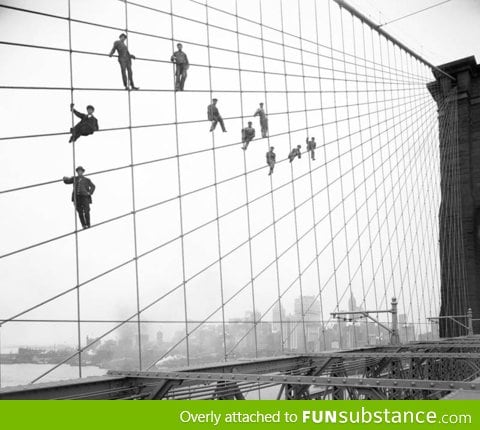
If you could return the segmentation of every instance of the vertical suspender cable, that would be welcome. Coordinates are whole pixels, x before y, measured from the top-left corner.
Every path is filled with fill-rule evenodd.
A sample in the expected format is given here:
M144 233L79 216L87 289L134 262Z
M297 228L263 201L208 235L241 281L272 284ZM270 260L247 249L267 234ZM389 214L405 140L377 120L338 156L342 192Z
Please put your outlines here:
M319 311L319 325L322 331L324 348L325 350L325 325L323 315L323 307L321 283L318 243L316 217L312 171L312 161L310 152L306 151L306 155L309 163L309 177L311 201L313 229L314 247L316 259L315 263L318 289ZM305 80L305 69L302 30L301 13L300 0L297 0L298 21L300 40L300 49L302 68L302 78L303 94L305 121L307 138L312 138L310 133L307 109L307 94ZM318 37L318 29L316 3L314 0L315 12L313 19L315 19L316 31L317 39ZM320 88L320 75L318 49L318 39L317 42L317 70L319 75L318 80L319 86ZM316 297L310 306L310 307L315 306L316 301ZM319 337L319 347L321 343L320 336ZM320 100L322 98L320 90Z
M314 13L316 40L316 51L317 65L319 89L319 102L321 119L321 123L324 124L324 108L322 90L322 80L320 64L320 55L319 22L317 2L319 0L314 0L314 7L315 15ZM317 260L317 275L319 283L319 296L322 320L323 344L324 350L327 350L326 337L326 329L324 311L324 306L322 298L322 288L319 267L319 263L320 253L317 252L316 256ZM321 126L322 134L322 145L324 149L324 162L327 163L325 146L326 138L325 127ZM330 193L327 186L327 201L329 212L331 207L330 198ZM328 185L328 173L327 164L325 164L325 174L326 182ZM332 230L331 219L330 222L330 233L332 236ZM312 201L312 209L315 213L314 202ZM315 214L314 215L314 223L317 223ZM318 243L317 234L315 238Z
M350 249L347 231L348 221L347 223L344 192L344 181L343 177L340 181L341 196L342 200L343 227L345 239L345 248L347 264L348 284L348 289L350 294L350 298L353 298L352 280L352 273L350 259ZM343 12L342 8L339 8L340 20L340 28L343 62L343 92L345 95L345 108L349 114L350 104L349 95L347 89L348 82L346 78L347 74L346 64L345 41L343 16ZM352 177L352 183L354 190L356 187L352 148L351 135L351 130L350 121L347 121L348 141L351 159ZM358 344L356 324L352 323L353 335L353 346L357 348ZM354 193L354 199L355 217L357 221L357 232L358 230L358 213L356 197L356 193ZM340 176L343 176L341 159L339 159L339 168ZM336 123L337 133L338 137L338 127ZM337 115L337 111L335 108L335 116ZM339 149L340 147L340 140L339 138ZM353 306L353 301L351 303Z
M75 223L75 255L76 277L76 293L77 315L77 341L78 363L78 374L81 379L82 376L82 365L81 342L81 322L80 290L79 286L80 282L79 255L78 224L76 211L77 203L77 197L75 181L74 180L73 187L74 207L73 211ZM69 63L70 85L70 97L71 103L74 103L73 88L73 62L72 57L73 53L72 48L71 12L71 0L68 0L68 24L69 46ZM72 141L72 167L74 178L76 178L76 154L75 141ZM72 111L71 116L71 122L73 128L74 126L74 115Z
M139 369L142 370L142 352L141 329L140 297L139 282L138 259L137 233L136 218L135 180L135 174L133 165L134 163L133 135L132 128L132 118L131 95L131 91L128 90L128 117L129 125L128 127L129 135L131 171L131 184L132 190L131 194L132 202L133 243L134 247L135 284L137 319L137 333L138 343L137 341L138 351ZM125 31L128 37L128 2L125 0ZM129 82L132 87L134 82Z
M182 194L181 175L180 154L180 150L178 130L178 112L177 93L175 90L174 95L175 123L176 156L177 162L177 176L178 184L179 206L180 228L181 255L182 265L182 281L184 305L185 329L185 340L187 361L187 365L190 366L190 345L189 336L188 313L187 299L186 278L185 261L184 232L183 209ZM173 7L173 0L170 0L171 34L172 48L174 51L174 30ZM174 68L175 64L171 67Z
M222 249L221 245L220 232L221 234L219 215L219 201L217 181L218 181L217 174L217 163L215 139L215 133L212 131L212 152L214 171L214 180L215 202L216 217L217 239L217 244L219 268L220 297L221 301L222 327L223 351L224 361L227 361L227 343L225 315L225 302L224 295L223 272ZM206 14L207 49L208 55L208 62L209 66L208 70L209 80L209 89L210 101L213 97L212 82L211 61L209 15L208 0L205 1L207 6L205 10Z
M300 260L298 228L297 217L295 191L295 184L293 163L290 164L293 204L294 212L293 211L294 218L296 245L297 268L299 276L298 278L299 286L300 302L302 327L303 337L302 335L303 343L303 350L307 352L307 337L305 319L304 298L303 293ZM288 138L290 151L292 148L292 141L290 121L289 96L287 75L285 43L284 21L283 6L283 0L279 0L280 4L281 27L283 60L284 79L287 116Z
M362 304L365 309L367 309L367 303L365 288L364 263L364 257L362 254L362 242L360 238L360 224L358 216L358 206L356 194L354 194L356 218L356 227L358 239L358 251L360 263L360 275L362 295ZM353 51L354 61L356 97L356 104L357 114L360 114L360 95L360 86L358 80L358 68L357 43L355 22L360 22L351 14L351 18L353 41ZM363 190L366 201L368 198L367 181L365 167L365 162L362 163L363 183ZM366 344L369 345L369 325L368 320L364 320L365 328ZM370 237L371 236L370 227L368 201L365 206L367 217L367 229ZM364 148L363 142L361 145L361 159L365 161ZM351 162L353 167L354 163L353 156L353 152L351 152ZM361 129L361 121L358 117L358 128ZM366 59L363 57L364 65L366 67ZM352 172L353 176L356 173ZM350 139L350 145L351 143L351 136Z
M256 316L255 291L255 283L253 271L252 246L251 239L251 226L250 213L249 194L247 170L246 155L246 151L244 151L245 188L248 236L249 256L252 304L252 310L253 314L252 316L254 331L254 335L255 357L258 357L258 339L257 326L258 324ZM239 27L238 6L238 0L235 0L235 8L236 30L237 41L238 67L239 79L240 101L242 128L243 128L244 113L243 108L243 100L242 77L241 66L240 43Z
M277 282L278 311L279 318L280 340L280 344L281 352L284 353L285 349L285 341L284 332L283 313L281 295L280 277L278 257L278 243L274 194L273 185L273 174L270 177L270 189L272 216L272 222L274 241L275 267ZM268 97L266 79L265 57L264 46L264 33L262 5L261 0L258 0L259 5L260 23L261 38L262 58L263 79L264 95L265 115L267 115L268 109ZM269 151L270 145L270 136L269 129L267 129L267 148ZM276 326L276 321L273 326Z
M333 60L334 53L332 31L331 4L330 0L328 2L329 33L329 39L331 56L333 92L333 99L337 142L339 141L338 136L338 129L337 114L335 90L335 82L336 78L334 68L334 58ZM336 304L336 309L339 309L340 303L340 299L338 291L338 283L335 247L332 245L335 239L333 230L333 226L331 210L331 202L330 194L328 194L329 224L332 243L331 250L332 248L332 259L333 267ZM339 334L339 348L343 347L342 325L339 321L337 325ZM326 177L327 185L329 182L328 171L326 168ZM327 152L325 146L324 147L325 162L327 160Z

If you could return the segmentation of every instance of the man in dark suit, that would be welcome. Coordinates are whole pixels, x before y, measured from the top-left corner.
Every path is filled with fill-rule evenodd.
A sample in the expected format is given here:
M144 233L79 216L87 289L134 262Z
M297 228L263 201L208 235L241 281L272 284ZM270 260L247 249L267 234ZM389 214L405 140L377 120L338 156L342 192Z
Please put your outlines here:
M292 149L290 152L288 157L291 164L296 157L301 158L301 145L297 145L297 147Z
M269 167L269 176L272 175L276 161L276 155L274 152L274 148L275 147L271 146L266 154L266 160L267 164Z
M177 44L178 51L174 52L174 53L171 57L171 62L174 62L176 64L175 81L175 91L183 91L185 82L187 75L187 71L189 67L189 63L187 55L182 51L183 45L180 43Z
M214 131L218 122L219 122L223 132L226 132L225 126L222 118L217 107L216 106L218 100L219 99L213 98L211 103L207 108L207 114L208 120L212 122L211 125L210 132Z
M268 119L266 115L265 111L263 107L265 103L260 103L259 106L260 106L254 114L253 116L259 116L262 136L264 138L266 138L268 133Z
M73 184L72 200L78 213L83 229L90 228L90 205L92 201L91 195L95 192L95 186L91 180L84 176L85 169L81 166L76 167L77 176L71 177L63 177L63 182L66 184Z
M128 48L125 42L127 38L126 34L122 33L119 37L119 40L115 41L109 56L112 57L116 50L118 53L118 59L121 69L122 78L125 89L129 90L129 84L132 90L138 90L139 88L135 86L133 81L132 62L131 60L136 58L135 56L129 53ZM127 72L128 74L128 80L127 77Z
M87 114L81 113L74 109L74 105L73 102L70 106L70 110L78 117L82 120L74 126L71 130L72 134L70 138L69 143L74 142L81 136L85 136L90 135L99 130L98 123L97 119L93 116L94 108L91 104L86 107Z
M307 148L307 152L310 152L312 161L313 160L315 160L315 156L316 142L314 137L312 137L310 141L307 136L306 140Z
M242 142L243 144L242 149L245 150L247 149L250 142L252 140L255 138L255 130L252 126L252 122L248 122L248 127L243 128L242 131Z

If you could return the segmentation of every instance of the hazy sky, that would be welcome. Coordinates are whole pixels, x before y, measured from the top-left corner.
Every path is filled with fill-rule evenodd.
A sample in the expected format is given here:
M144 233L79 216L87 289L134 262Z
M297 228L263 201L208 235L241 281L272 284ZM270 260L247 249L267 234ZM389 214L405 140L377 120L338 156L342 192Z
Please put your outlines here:
M315 20L315 0L282 0L283 22L279 0L239 0L237 21L234 0L209 0L208 4L231 14L208 8L209 32L205 6L189 0L174 0L174 17L133 5L128 6L129 50L138 57L133 63L135 82L142 90L130 94L131 125L145 127L129 129L129 94L122 89L118 60L106 57L125 24L125 4L116 0L71 0L71 14L71 28L74 100L79 111L93 103L101 132L79 139L75 146L75 165L81 164L97 187L92 204L93 229L78 234L78 270L71 191L60 179L73 173L73 152L66 133L70 126L69 21L0 8L0 41L56 48L43 50L0 43L0 86L55 87L55 89L0 89L0 238L1 256L55 237L50 243L0 259L0 319L6 319L60 293L60 297L18 319L59 319L73 322L7 322L1 329L2 347L78 342L76 318L106 322L81 322L80 340L101 335L122 320L155 303L141 314L142 321L165 320L173 323L142 323L142 330L150 335L161 329L168 339L178 330L185 332L185 324L172 322L241 318L255 307L265 321L271 320L271 310L278 298L290 313L299 294L316 296L327 322L333 310L345 309L351 293L366 308L386 308L394 294L400 299L400 311L425 331L427 317L438 313L439 299L437 214L439 205L436 107L425 86L432 78L430 70L375 34L327 0L316 0L317 24ZM436 64L477 53L479 6L474 0L456 0L391 26L391 30L416 51L420 48L427 59ZM387 20L430 5L433 1L356 1L351 3L378 21L378 8ZM171 35L182 42L191 64L184 93L173 94ZM261 101L266 103L271 138L253 141L244 155L240 145L241 128L251 119L260 138L259 118L251 118ZM67 0L2 0L1 3L67 17ZM217 98L228 132L210 133L205 111L212 95ZM314 135L319 145L315 162L305 154L290 165L285 159L291 147L305 144L305 137ZM264 161L269 144L275 147L278 162L271 181ZM170 1L137 0L139 4L170 12ZM81 285L79 299L74 289L78 276ZM17 138L54 133L61 135ZM264 28L260 28L260 4ZM114 29L83 23L98 23Z

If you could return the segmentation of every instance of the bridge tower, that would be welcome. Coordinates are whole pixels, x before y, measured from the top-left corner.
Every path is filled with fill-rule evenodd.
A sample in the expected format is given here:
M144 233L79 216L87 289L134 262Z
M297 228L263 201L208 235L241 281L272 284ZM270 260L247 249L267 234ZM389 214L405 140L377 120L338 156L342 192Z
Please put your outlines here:
M469 307L473 310L473 318L480 318L480 67L473 56L439 66L440 70L456 79L454 80L439 72L434 72L436 81L427 85L438 106L441 168L441 204L439 216L439 237L441 273L441 317L454 317L440 319L440 336L445 337L467 335L467 329L464 317ZM474 332L480 332L480 321L474 323ZM461 324L453 323L454 319Z

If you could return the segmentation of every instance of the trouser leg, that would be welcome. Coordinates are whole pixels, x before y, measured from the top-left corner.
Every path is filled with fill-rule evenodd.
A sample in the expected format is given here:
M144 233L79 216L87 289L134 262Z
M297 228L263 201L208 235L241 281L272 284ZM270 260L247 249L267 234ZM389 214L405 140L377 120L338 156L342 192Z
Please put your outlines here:
M180 65L178 65L176 66L175 79L175 90L180 90L180 76L181 74Z
M125 87L128 87L127 73L126 68L127 70L127 63L122 61L123 62L119 62L121 70L121 72L123 83Z
M185 65L184 64L181 68L180 81L180 90L184 91L184 86L187 76L187 70Z
M213 121L212 119L211 126L210 131L216 130L215 129L218 122L215 118Z
M79 124L78 123L75 127L71 128L71 132L72 134L70 140L70 142L74 142L82 135L81 130L81 128Z
M90 204L89 197L85 196L77 196L76 199L76 207L81 224L83 228L91 227L90 226Z
M127 71L128 75L128 79L131 87L134 87L133 74L131 61L129 61L126 66Z
M84 208L84 215L87 228L88 227L90 227L90 208L88 203Z
M87 223L85 217L83 205L81 203L77 202L77 207L76 207L80 222L83 228L85 228L87 227Z
M267 137L268 129L268 125L266 120L262 121L261 122L261 128L262 136L263 138Z
M226 131L223 119L224 118L220 117L218 118L218 122L219 122L223 132L227 132Z

